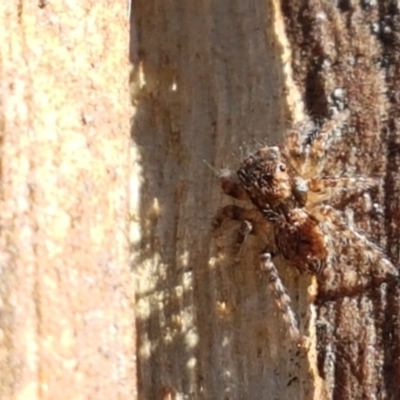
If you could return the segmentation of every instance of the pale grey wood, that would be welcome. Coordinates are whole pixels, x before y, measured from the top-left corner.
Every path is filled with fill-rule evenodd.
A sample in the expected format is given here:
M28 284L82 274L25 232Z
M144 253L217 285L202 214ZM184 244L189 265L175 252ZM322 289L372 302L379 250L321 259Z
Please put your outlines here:
M296 399L311 394L312 383L304 354L290 338L266 285L266 280L258 275L260 245L253 237L246 241L238 259L228 257L224 250L218 252L210 233L212 217L221 205L229 201L222 196L217 177L204 161L218 169L224 167L236 168L241 155L261 144L277 143L288 123L289 117L281 40L275 31L276 15L271 1L224 1L157 2L145 0L133 3L132 57L135 62L135 71L132 78L134 98L137 109L133 124L133 141L139 152L142 181L140 224L143 238L132 248L138 256L134 261L137 284L139 391L141 398L230 399ZM295 309L305 315L307 295L304 282L299 293L297 273L280 267L285 282L293 296Z

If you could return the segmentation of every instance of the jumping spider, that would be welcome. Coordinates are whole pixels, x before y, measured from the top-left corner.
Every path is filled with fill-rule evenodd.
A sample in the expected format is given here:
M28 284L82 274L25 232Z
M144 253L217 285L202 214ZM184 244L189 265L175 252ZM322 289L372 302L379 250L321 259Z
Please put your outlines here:
M344 111L338 113L329 121L320 127L309 121L289 131L281 146L261 148L243 160L236 174L221 173L220 179L223 192L236 199L249 202L252 208L245 208L234 205L229 205L221 209L214 218L213 229L217 230L227 218L243 222L243 232L238 236L243 239L248 233L257 234L272 229L277 252L301 273L307 273L316 276L318 285L318 294L316 300L321 302L334 298L339 292L341 296L352 296L397 276L397 270L380 249L346 220L343 210L353 200L380 185L381 180L358 175L348 176L330 176L325 171L331 145L340 138L342 129L349 115ZM273 262L270 247L264 250L261 256L262 269L268 272L270 285L277 303L293 337L300 338L299 331L295 315L290 306L290 299Z

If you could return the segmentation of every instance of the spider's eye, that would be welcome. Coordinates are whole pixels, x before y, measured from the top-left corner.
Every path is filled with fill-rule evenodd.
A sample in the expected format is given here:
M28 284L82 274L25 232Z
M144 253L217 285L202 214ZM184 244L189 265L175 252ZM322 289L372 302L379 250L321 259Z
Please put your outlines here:
M253 164L255 161L255 159L253 155L252 155L248 157L246 161L246 164L249 165L253 165Z
M281 172L287 171L286 170L286 165L284 164L279 164L279 166L278 167Z

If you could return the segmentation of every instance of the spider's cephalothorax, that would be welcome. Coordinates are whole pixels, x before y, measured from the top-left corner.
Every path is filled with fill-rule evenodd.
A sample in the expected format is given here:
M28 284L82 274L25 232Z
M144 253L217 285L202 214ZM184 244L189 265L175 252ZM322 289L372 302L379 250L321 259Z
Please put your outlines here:
M278 147L264 147L247 157L242 163L237 173L240 183L248 194L251 200L261 211L265 208L276 209L292 199L292 188L293 182L287 170L287 164L281 155Z
M304 206L307 198L307 193L309 189L307 182L297 175L289 160L281 152L278 146L270 147L265 146L253 154L252 154L243 161L237 173L240 182L247 192L254 204L259 204L258 207L262 209L267 207L273 210L302 206Z

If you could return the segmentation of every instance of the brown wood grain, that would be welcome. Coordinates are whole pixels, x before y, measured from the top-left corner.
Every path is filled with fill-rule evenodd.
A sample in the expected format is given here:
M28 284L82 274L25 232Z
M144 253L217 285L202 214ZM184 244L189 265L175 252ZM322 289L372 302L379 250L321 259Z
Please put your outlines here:
M354 217L357 227L381 246L394 264L398 265L398 166L398 152L396 146L400 136L397 131L398 107L396 96L398 73L399 8L392 2L361 2L357 4L345 1L335 7L328 2L305 1L302 5L283 0L282 7L289 39L292 44L294 56L292 62L295 80L304 90L304 100L311 115L317 118L326 117L329 107L329 95L338 90L344 90L351 115L348 135L330 161L333 166L341 165L344 172L352 171L368 176L380 176L384 182L372 200L380 211L376 213L366 211L364 199L357 199ZM325 377L326 397L335 399L362 398L394 399L399 397L398 372L398 345L399 341L398 318L398 285L396 281L386 285L381 285L358 295L320 304L318 312L324 323L317 326L319 371ZM368 263L365 259L365 271Z

